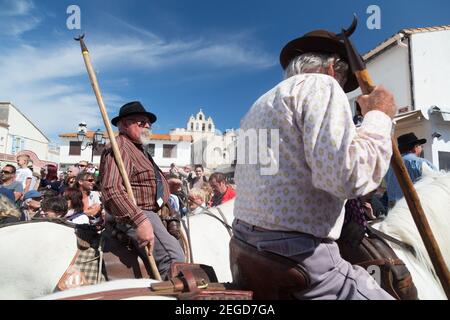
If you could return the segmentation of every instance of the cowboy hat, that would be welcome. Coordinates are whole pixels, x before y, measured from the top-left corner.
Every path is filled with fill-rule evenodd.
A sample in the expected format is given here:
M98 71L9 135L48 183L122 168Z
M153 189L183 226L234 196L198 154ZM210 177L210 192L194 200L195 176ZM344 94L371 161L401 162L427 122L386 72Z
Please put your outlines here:
M305 34L305 35L290 42L282 49L280 56L280 62L284 70L288 67L289 63L296 57L302 54L310 52L322 52L326 53L337 54L349 64L347 52L344 44L335 33L324 30L315 30ZM353 91L359 87L357 80L349 66L347 81L344 87L345 93Z
M137 114L142 114L147 116L152 124L156 122L157 118L153 113L147 112L143 105L139 102L138 101L134 101L126 104L123 106L121 108L118 116L113 119L111 121L114 126L117 126L119 120L127 116Z
M397 141L398 143L399 148L411 148L417 145L422 145L426 143L428 141L425 139L418 139L416 135L413 133L409 133L398 137Z

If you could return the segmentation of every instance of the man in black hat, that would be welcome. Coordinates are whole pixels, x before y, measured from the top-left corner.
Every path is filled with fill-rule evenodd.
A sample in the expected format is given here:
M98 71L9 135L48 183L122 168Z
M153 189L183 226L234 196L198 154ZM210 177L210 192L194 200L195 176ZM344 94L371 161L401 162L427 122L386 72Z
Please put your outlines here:
M423 146L428 141L425 139L418 139L416 135L412 132L399 136L397 140L400 152L412 182L415 183L422 177L422 168L423 164L428 165L433 170L437 170L435 166L429 161L421 157L423 153ZM394 206L396 202L404 196L397 179L391 167L385 177L388 199L388 204L391 209Z
M185 258L183 251L178 241L167 231L157 213L168 208L167 204L169 199L169 186L162 172L155 163L148 148L151 126L157 119L153 113L147 112L140 102L131 102L122 107L118 116L112 120L112 124L119 128L119 135L116 139L130 182L136 201L136 205L129 197L124 186L123 180L115 161L111 146L107 146L102 155L100 171L103 201L108 212L112 214L116 219L119 229L124 230L136 241L136 246L140 248L147 247L154 257L162 278L166 278L171 264L175 262L184 262ZM141 255L145 255L144 250L140 250Z
M369 193L378 187L388 169L392 152L391 137L392 119L397 111L392 94L378 86L371 95L360 97L359 102L364 120L357 130L354 124L351 109L345 93L357 88L357 82L348 65L347 54L343 43L333 33L323 30L317 30L291 42L282 50L280 60L285 73L285 80L260 98L241 121L241 130L245 132L251 130L278 130L279 141L270 145L271 164L238 164L236 170L237 196L234 209L235 220L233 226L235 239L249 244L257 250L277 254L294 261L308 274L310 285L295 292L295 297L301 299L393 299L378 286L364 269L353 266L342 259L335 241L340 235L344 218L344 206L346 199L356 198ZM232 274L239 283L241 273L254 276L258 269L252 265L239 265L240 270L234 265ZM260 273L263 281L271 281L271 273ZM278 171L269 175L264 169L278 166ZM231 258L236 264L241 260L232 254Z

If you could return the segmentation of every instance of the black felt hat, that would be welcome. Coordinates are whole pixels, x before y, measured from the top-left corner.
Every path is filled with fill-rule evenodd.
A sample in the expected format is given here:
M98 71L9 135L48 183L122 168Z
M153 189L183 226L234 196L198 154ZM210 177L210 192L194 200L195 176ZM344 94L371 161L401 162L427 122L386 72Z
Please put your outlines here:
M280 57L280 62L284 70L288 67L289 63L296 57L302 54L310 52L322 52L326 53L337 54L349 64L347 52L344 43L335 33L324 30L316 30L308 33L303 36L288 43L282 50ZM349 70L346 83L344 87L344 92L349 92L353 91L359 87L357 80L349 66Z
M136 101L128 103L121 107L119 114L120 115L116 117L111 121L114 126L117 126L119 120L127 116L137 114L141 114L146 115L149 119L150 123L154 124L157 120L157 117L152 113L148 112L140 102Z
M418 139L416 135L413 133L409 133L398 137L397 141L398 143L399 148L404 148L409 149L417 145L422 145L426 143L428 141L425 139Z

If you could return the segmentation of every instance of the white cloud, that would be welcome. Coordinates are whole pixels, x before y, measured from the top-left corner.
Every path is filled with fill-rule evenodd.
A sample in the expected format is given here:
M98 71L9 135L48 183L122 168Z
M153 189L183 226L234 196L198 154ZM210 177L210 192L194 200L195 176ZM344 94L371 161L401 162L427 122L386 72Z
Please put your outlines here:
M18 37L24 33L32 30L39 26L42 21L42 19L34 13L35 6L32 0L0 0L0 36Z
M23 16L27 15L35 8L34 4L32 0L0 0L0 6L1 10L0 13L0 17L11 16Z
M72 40L39 47L23 44L10 48L0 48L0 69L2 73L0 80L0 100L12 102L40 127L43 132L53 139L63 132L73 132L81 121L86 121L91 129L102 128L103 124L96 101L89 83L79 46ZM235 67L253 69L265 68L274 64L273 59L255 49L247 49L239 43L234 43L228 39L223 41L207 41L200 39L187 42L166 40L149 33L143 37L121 36L110 39L103 34L86 39L91 55L95 70L112 82L120 81L137 70L151 70L154 74L172 66L195 64L199 66L198 72L208 72L212 69ZM122 97L103 91L108 111L115 113L115 108L125 102ZM108 78L110 71L120 71L120 76Z

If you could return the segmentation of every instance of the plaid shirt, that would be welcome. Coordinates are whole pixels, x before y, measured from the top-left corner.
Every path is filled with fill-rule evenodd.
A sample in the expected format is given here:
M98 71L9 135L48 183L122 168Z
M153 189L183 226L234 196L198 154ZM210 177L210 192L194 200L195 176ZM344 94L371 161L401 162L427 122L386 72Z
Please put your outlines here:
M116 138L120 152L137 204L135 205L128 195L125 188L121 174L116 164L113 152L110 144L106 147L102 155L100 169L101 177L102 197L106 210L116 218L120 222L125 223L129 223L136 227L145 221L146 217L143 210L157 212L159 208L156 202L156 178L154 169L151 162L144 153L141 145L135 144L125 136L121 134ZM164 203L168 203L169 193L169 187L167 181L161 171L161 177L164 187Z

